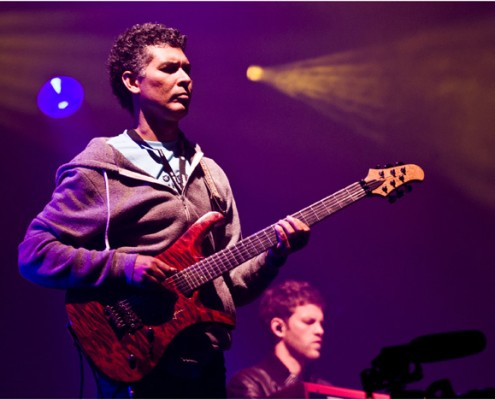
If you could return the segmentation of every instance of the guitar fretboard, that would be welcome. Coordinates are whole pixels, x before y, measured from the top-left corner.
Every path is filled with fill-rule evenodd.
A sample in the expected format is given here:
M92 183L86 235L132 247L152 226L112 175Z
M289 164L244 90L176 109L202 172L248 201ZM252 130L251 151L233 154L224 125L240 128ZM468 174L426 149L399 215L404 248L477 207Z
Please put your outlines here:
M236 245L222 250L190 266L166 279L185 295L189 295L199 287L267 250L278 242L274 229L274 224L240 241ZM361 182L357 182L291 215L304 222L309 226L313 225L341 209L364 197L367 193Z

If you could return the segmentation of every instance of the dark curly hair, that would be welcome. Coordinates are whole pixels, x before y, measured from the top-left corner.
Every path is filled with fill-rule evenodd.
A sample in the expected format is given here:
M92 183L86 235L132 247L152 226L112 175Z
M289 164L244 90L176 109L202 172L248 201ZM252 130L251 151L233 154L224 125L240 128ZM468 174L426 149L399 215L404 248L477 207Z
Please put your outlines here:
M272 319L277 317L287 321L293 313L296 307L301 305L312 304L316 305L323 309L325 308L325 302L319 291L313 287L308 282L292 280L288 280L265 291L260 303L260 316L264 323L269 326Z
M184 50L186 45L187 37L174 28L166 27L165 25L157 23L146 23L134 25L118 36L110 51L107 63L112 90L118 99L122 107L133 113L132 95L125 86L122 81L122 74L126 71L130 71L139 75L150 61L150 56L146 49L147 46L160 45L166 45Z

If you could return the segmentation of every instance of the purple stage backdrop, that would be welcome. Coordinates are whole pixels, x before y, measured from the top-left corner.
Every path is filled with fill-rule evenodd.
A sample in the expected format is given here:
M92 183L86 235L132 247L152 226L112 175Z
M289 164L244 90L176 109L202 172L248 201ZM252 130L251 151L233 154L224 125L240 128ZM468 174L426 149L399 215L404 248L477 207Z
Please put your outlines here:
M384 346L404 344L421 335L469 329L480 329L488 338L485 351L469 357L423 364L424 378L410 388L424 389L433 382L447 377L458 394L495 385L494 259L495 231L495 3L486 2L393 3L313 2L163 2L1 3L0 8L0 76L2 91L0 105L2 194L1 201L4 275L1 284L0 398L78 398L82 376L79 357L67 331L63 291L37 287L21 278L17 268L17 247L30 221L51 197L56 168L76 155L92 137L115 135L130 126L131 119L111 95L105 68L107 53L116 35L134 23L152 21L177 27L189 36L187 53L193 65L194 93L190 114L184 121L182 129L228 172L236 197L246 236L366 176L369 168L398 161L421 165L426 179L393 204L380 197L365 198L313 227L309 247L291 257L277 278L277 282L287 278L307 279L322 291L328 303L324 349L316 367L332 384L361 390L360 374ZM260 359L270 346L258 319L258 301L239 309L233 347L226 353L228 376ZM85 98L80 110L68 118L50 119L38 110L35 97L43 83L57 75L73 76L84 86ZM97 396L92 375L84 362L83 397ZM250 65L265 67L264 79L254 82L245 77Z

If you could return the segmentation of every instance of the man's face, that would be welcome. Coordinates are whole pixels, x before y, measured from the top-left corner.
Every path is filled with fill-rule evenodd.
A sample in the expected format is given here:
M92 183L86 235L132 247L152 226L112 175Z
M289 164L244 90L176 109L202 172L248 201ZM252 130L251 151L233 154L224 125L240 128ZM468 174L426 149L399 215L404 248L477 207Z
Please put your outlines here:
M290 353L296 358L310 360L319 359L324 331L323 326L324 314L320 307L313 304L307 304L305 305L297 306L287 322L285 331L282 339Z
M174 121L178 121L186 115L188 111L191 98L192 88L192 80L190 76L190 65L189 61L181 49L168 46L148 46L147 50L151 57L151 60L137 79L139 84L139 99L141 110L147 115L152 118L162 119Z

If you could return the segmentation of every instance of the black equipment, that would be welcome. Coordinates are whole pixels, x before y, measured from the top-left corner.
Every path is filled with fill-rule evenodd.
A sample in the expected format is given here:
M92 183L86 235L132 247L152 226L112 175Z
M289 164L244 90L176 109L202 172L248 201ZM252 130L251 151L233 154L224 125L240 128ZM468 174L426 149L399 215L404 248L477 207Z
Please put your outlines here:
M479 353L486 348L486 336L479 330L466 330L464 331L450 332L421 336L413 340L409 344L384 347L376 358L371 361L372 367L362 371L361 378L363 389L367 394L368 398L372 398L372 392L379 390L384 390L390 393L391 398L457 398L449 381L445 379L434 382L424 391L405 390L405 386L409 383L416 382L423 378L421 363L428 363L455 359ZM495 390L491 388L481 392L491 399Z

